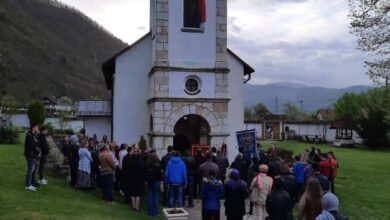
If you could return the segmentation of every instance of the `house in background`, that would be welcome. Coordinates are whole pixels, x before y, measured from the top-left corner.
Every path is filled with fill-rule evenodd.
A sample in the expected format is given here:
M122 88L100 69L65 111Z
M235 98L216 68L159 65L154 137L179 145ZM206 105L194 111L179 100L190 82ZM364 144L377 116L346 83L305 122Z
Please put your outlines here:
M80 101L77 112L77 117L82 118L86 135L90 137L96 134L98 140L101 140L104 135L108 135L107 136L110 141L112 136L111 122L112 122L111 118L112 114L111 107L111 101Z
M188 0L179 1L151 0L150 11L150 32L133 44L118 53L103 64L103 71L107 88L112 91L112 139L120 143L136 143L141 135L149 138L149 145L155 148L160 156L166 153L166 147L172 145L182 150L189 149L196 145L220 147L224 144L228 145L227 153L231 161L237 153L235 132L244 129L243 96L243 84L249 80L254 69L239 57L227 48L227 0L212 0L202 1L204 7L196 7L198 1Z

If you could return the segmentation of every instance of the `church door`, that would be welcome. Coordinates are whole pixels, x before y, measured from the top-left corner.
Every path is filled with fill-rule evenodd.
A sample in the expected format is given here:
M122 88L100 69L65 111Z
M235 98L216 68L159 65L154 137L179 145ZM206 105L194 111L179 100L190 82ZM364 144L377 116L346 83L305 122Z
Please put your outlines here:
M174 149L181 151L187 150L191 150L192 146L197 145L197 146L202 145L210 145L210 136L209 138L210 128L208 122L202 117L198 115L194 114L190 114L182 117L177 122L174 128L175 135L173 141Z

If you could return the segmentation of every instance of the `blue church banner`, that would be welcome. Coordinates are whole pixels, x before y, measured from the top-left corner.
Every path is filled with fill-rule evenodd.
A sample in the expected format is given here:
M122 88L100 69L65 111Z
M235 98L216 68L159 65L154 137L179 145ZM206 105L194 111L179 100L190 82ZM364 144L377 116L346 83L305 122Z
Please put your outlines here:
M249 158L258 157L256 143L256 133L255 129L250 129L252 130L248 130L240 131L236 132L237 141L239 149L242 149L243 155L244 153L244 158Z

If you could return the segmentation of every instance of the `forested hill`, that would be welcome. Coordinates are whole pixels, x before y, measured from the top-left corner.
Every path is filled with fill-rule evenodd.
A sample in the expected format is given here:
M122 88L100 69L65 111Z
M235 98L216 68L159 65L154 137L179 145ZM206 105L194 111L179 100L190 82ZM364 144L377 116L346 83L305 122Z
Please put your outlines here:
M53 0L0 0L0 96L11 95L22 101L27 101L31 98L68 96L76 100L88 98L92 96L103 98L108 98L109 94L105 87L101 67L102 62L126 46L126 44L109 33L82 13L75 9Z

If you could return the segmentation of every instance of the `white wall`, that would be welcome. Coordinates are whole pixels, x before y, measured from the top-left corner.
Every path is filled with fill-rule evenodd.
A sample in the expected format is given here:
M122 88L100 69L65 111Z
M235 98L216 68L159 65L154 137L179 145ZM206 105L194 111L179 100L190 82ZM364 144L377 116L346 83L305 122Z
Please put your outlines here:
M204 33L182 32L183 24L183 1L176 0L174 1L169 1L169 19L168 52L169 62L170 66L193 68L197 67L215 68L216 52L216 0L206 0L206 21Z
M236 134L234 133L241 130L245 130L244 120L244 116L243 97L244 99L243 90L243 80L244 68L242 64L235 58L230 54L228 56L228 66L230 70L228 74L228 81L229 87L228 89L229 93L228 97L231 99L228 105L228 131L230 135L227 139L228 153L228 157L230 162L232 162L238 152Z
M182 97L189 98L187 97L194 98L215 98L215 73L201 73L195 72L197 73L186 72L188 73L180 72L170 72L169 83L169 96L172 97L179 97L184 98ZM194 95L189 95L184 91L185 89L185 82L188 76L196 76L200 81L200 87L201 91L198 94Z
M101 140L104 135L107 135L109 141L111 138L111 118L109 117L85 117L84 120L85 132L87 136L92 137L95 133L97 136L98 140Z
M113 90L114 94L113 119L113 140L119 143L128 143L130 144L138 142L140 136L143 135L147 138L147 133L149 129L149 116L147 102L150 91L148 74L151 68L151 41L149 37L135 45L129 50L117 57L116 62L116 66L114 86Z
M4 115L8 122L6 123L10 123L14 126L18 127L29 128L30 126L29 120L27 114L12 114L10 115ZM70 120L66 122L65 129L71 129L76 132L83 128L83 121L81 120ZM60 119L51 117L45 119L44 123L50 123L55 129L59 129L59 120Z
M247 127L248 130L255 129L256 131L256 137L257 139L261 139L262 137L262 124L258 123L248 123L244 125L249 127Z

